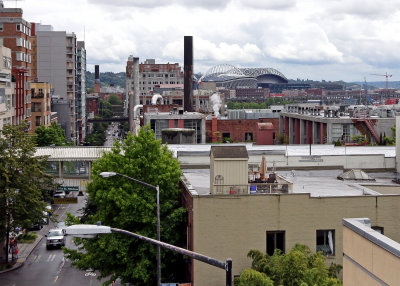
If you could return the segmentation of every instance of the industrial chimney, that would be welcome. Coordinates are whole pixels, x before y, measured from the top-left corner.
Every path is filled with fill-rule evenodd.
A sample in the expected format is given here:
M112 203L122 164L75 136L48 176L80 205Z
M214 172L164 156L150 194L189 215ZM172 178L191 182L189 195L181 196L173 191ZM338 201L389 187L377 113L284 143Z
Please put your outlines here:
M100 82L99 69L99 65L95 65L95 77L94 92L96 93L100 93Z
M193 111L192 103L193 99L193 90L192 92L193 84L193 37L191 36L184 36L184 111L189 111L187 112Z

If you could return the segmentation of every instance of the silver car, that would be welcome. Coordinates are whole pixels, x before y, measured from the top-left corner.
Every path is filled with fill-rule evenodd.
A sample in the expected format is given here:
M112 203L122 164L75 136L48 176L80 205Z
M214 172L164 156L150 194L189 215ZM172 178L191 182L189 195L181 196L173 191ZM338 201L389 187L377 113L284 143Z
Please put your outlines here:
M46 236L46 248L48 249L52 247L60 247L65 246L65 238L64 233L62 229L50 229L48 234Z

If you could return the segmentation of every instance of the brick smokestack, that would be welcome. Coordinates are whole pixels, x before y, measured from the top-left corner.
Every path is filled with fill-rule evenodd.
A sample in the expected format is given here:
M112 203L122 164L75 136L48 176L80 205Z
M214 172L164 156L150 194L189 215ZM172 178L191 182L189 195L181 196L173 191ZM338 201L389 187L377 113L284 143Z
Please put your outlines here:
M193 84L193 37L191 36L184 36L184 111L189 111L187 112L193 111L192 100L193 102L193 90L192 92Z
M95 65L95 77L94 92L96 93L100 93L100 80L99 69L99 65Z

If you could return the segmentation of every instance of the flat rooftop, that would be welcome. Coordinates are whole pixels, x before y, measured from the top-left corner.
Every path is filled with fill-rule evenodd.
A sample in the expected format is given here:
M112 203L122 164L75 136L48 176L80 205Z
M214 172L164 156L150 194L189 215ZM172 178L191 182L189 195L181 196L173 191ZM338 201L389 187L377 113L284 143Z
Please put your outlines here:
M283 177L287 180L293 183L293 193L309 193L313 197L346 196L381 195L395 194L396 195L400 194L400 185L392 182L392 179L395 178L395 173L391 172L367 173L377 180L373 182L369 181L358 181L352 180L344 181L337 179L337 176L342 174L344 170L294 170L292 171L276 171L277 174ZM193 195L210 195L210 169L184 169L182 171L187 180L187 182L191 187L191 191Z

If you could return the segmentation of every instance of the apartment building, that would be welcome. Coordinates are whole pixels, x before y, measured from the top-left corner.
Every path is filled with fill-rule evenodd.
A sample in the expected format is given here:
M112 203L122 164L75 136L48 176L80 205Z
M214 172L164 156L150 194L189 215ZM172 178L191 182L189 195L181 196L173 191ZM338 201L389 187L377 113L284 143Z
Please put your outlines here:
M85 75L86 71L86 58L85 41L77 41L77 68L76 73L77 71L76 82L76 98L77 120L78 141L80 145L83 143L86 136L86 127L87 123L86 108L86 79Z
M46 82L31 82L31 96L32 100L31 111L31 120L32 132L34 132L38 127L42 126L49 127L51 123L51 85Z
M79 137L77 118L77 88L76 84L77 68L77 39L74 33L70 34L64 31L54 31L52 26L34 23L37 46L37 80L40 82L48 82L52 85L57 102L63 102L63 104L57 106L59 117L59 122L65 132L67 139L72 141L78 145Z
M161 84L165 87L169 86L175 86L179 84L183 84L184 81L182 68L180 67L178 63L170 64L171 63L161 64L156 64L155 59L146 59L144 63L139 63L139 90L140 104L148 104L151 102L145 102L147 101L142 99L147 97L145 96L151 95L156 87L160 87ZM126 94L134 91L133 73L133 56L131 55L128 59L126 69Z
M13 92L13 85L11 81L11 72L12 66L11 53L11 49L4 47L0 47L0 57L3 61L0 61L0 130L2 130L4 125L12 124L12 118L14 111L12 102Z
M0 45L11 49L12 67L12 81L15 82L14 89L15 97L13 101L15 111L12 120L12 124L17 125L27 118L29 123L29 121L31 114L31 97L29 84L31 80L32 57L31 32L31 24L23 19L23 10L19 8L4 8L2 1L0 4Z

